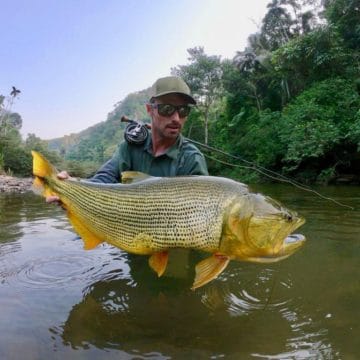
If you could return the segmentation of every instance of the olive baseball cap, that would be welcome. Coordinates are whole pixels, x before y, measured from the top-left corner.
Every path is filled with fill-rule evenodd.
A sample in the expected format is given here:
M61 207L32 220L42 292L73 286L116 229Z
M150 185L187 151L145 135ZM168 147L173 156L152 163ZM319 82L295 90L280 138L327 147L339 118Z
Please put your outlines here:
M159 78L152 86L150 92L150 99L162 96L168 94L175 93L183 95L190 103L195 105L196 103L195 99L192 97L190 89L186 83L180 77L174 76L166 76L168 77Z

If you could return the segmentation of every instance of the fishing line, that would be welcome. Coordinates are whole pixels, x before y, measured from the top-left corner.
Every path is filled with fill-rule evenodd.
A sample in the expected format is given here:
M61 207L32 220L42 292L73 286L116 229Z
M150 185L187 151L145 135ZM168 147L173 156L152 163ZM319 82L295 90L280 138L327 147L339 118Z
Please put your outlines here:
M272 298L274 292L275 286L277 282L278 278L277 277L277 273L275 273L274 277L273 275L272 287L271 285L269 296L268 296L265 304L263 308L262 307L262 311L267 310L268 307Z
M229 166L247 169L254 170L263 175L271 179L285 183L288 183L299 189L312 193L321 198L325 200L330 201L340 206L354 210L354 207L342 203L330 197L325 196L313 189L307 186L289 178L283 175L268 169L255 164L242 158L223 151L207 145L201 143L188 138L186 139L195 144L205 148L208 150L214 151L226 156L245 162L249 166L235 164L224 161L213 157L205 153L204 155L208 158L223 164Z
M187 139L190 141L209 150L217 152L228 157L230 157L243 162L251 166L245 168L252 169L272 179L281 181L282 178L284 182L292 183L290 184L295 185L299 187L304 190L306 189L311 190L311 188L294 180L287 177L283 175L256 164L253 162L244 159L239 156L236 156L216 148L201 143L191 139ZM231 166L235 166L243 167L240 165L231 164L226 162L224 163ZM214 158L215 161L221 161L215 158Z
M213 151L236 160L244 162L248 166L230 163L213 157L207 154L203 154L210 159L226 165L241 168L257 171L259 173L273 180L290 184L301 190L312 193L325 200L330 201L340 206L354 210L354 207L342 203L330 197L325 196L312 188L298 182L283 175L256 164L255 163L242 158L239 156L233 155L224 151L202 143L189 138L185 138L186 140L207 150ZM140 145L144 143L148 135L148 130L151 129L151 125L137 120L132 120L125 116L121 116L121 122L126 122L127 124L124 134L125 140L131 143Z

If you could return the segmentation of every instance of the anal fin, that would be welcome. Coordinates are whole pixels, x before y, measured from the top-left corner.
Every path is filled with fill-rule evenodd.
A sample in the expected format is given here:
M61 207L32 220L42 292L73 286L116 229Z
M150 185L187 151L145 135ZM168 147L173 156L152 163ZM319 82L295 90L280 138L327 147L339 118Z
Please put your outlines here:
M149 264L152 269L158 274L158 277L162 276L166 269L168 261L168 254L167 250L162 252L157 252L151 255L149 259Z
M210 257L203 260L196 265L195 270L196 273L195 278L193 285L191 289L194 290L206 284L217 277L226 267L231 259L228 256L215 254Z
M100 239L88 229L78 217L73 213L69 211L68 213L68 217L70 222L79 236L83 239L84 243L84 249L89 250L94 248L98 245L104 241Z

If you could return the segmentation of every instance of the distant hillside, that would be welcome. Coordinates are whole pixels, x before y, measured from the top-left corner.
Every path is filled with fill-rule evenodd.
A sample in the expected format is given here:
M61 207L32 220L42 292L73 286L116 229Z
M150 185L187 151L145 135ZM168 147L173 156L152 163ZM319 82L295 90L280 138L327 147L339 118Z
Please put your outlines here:
M125 99L115 104L114 109L108 115L106 121L99 123L84 130L78 133L67 135L63 137L49 140L48 145L51 150L57 151L68 160L89 161L101 163L110 157L123 137L123 132L125 124L120 121L121 117L125 115L129 118L144 121L148 120L145 105L149 97L149 88L138 92L129 94Z

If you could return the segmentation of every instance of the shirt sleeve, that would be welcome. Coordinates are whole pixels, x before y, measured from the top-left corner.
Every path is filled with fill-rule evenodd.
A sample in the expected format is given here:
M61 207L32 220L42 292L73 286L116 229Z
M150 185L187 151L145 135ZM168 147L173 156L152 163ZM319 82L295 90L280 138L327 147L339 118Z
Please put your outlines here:
M100 183L119 183L121 179L121 172L130 169L129 162L129 158L127 148L126 150L127 143L123 141L115 152L110 160L109 160L103 165L100 168L94 176L88 179L88 181Z

